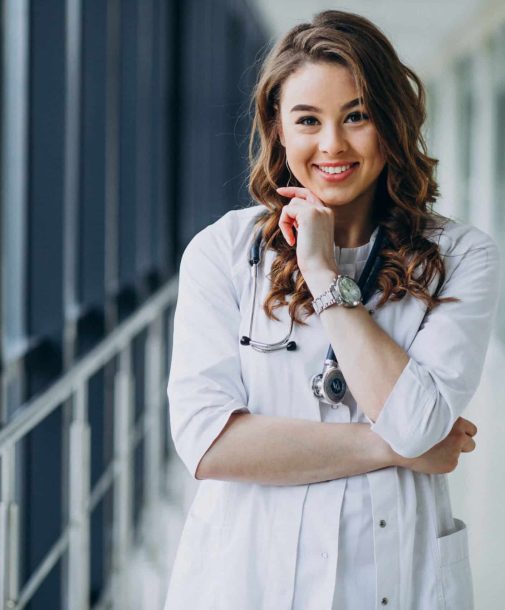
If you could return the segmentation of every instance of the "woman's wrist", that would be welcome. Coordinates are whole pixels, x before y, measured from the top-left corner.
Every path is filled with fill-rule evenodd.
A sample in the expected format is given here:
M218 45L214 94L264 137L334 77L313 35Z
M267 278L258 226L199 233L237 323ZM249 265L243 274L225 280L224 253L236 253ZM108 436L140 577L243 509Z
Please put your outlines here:
M362 423L367 437L367 444L370 450L371 455L375 463L377 469L382 468L396 466L401 466L400 461L404 459L404 458L393 451L389 444L377 434L371 430L369 425Z
M390 465L393 466L405 468L410 468L416 458L407 458L395 452L391 447L391 446L384 441L387 447L388 460L390 461Z
M376 447L378 459L384 463L385 467L390 467L394 466L399 467L408 468L411 462L413 461L412 458L407 458L395 452L389 444L377 434L370 429L370 434Z
M302 274L309 289L314 299L327 290L335 278L339 274L339 270L328 267L324 267L309 273Z

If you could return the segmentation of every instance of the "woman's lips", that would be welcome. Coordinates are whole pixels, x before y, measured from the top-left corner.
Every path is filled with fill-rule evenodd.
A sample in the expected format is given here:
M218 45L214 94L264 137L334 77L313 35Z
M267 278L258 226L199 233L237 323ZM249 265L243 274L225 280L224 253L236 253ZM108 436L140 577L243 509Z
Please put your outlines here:
M319 175L325 180L329 182L339 182L344 180L353 173L356 168L358 167L359 163L353 163L349 169L343 172L339 173L335 173L331 174L324 171L318 166L314 165Z

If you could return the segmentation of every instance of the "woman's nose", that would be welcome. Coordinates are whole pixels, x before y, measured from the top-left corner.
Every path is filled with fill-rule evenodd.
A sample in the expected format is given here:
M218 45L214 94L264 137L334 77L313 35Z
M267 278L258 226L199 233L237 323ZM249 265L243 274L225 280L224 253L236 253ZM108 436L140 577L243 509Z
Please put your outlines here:
M347 149L347 143L342 129L338 126L329 125L321 132L321 137L319 147L320 151L326 153L331 156L336 156Z

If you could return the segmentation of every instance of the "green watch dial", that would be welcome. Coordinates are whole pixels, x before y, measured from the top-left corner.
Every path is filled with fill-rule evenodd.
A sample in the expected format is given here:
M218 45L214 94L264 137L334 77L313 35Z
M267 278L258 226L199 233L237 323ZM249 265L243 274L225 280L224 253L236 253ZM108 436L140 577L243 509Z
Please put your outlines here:
M352 303L361 300L361 292L359 287L353 279L349 277L344 277L339 278L339 284L338 284L343 300L347 303Z

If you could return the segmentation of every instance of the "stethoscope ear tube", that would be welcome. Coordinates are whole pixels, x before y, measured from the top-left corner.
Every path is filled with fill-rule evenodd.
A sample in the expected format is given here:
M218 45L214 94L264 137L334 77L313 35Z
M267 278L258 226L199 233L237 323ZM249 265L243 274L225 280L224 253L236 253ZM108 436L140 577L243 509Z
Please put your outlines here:
M263 234L263 230L260 230L257 235L251 247L249 258L249 263L251 267L254 265L258 265L260 261L260 252Z
M291 320L289 331L287 335L280 341L272 343L267 343L252 339L252 331L254 319L254 311L256 298L257 284L257 278L258 268L261 258L261 247L263 232L260 230L251 247L249 258L249 264L251 267L251 273L253 281L253 293L251 307L249 329L249 335L242 336L239 343L244 346L249 346L262 353L270 352L285 348L289 351L294 351L297 347L296 341L290 340L293 328L293 320Z

